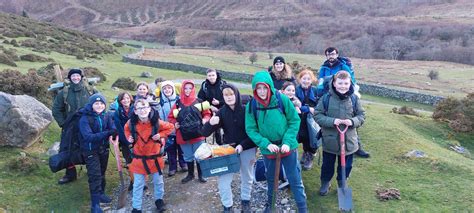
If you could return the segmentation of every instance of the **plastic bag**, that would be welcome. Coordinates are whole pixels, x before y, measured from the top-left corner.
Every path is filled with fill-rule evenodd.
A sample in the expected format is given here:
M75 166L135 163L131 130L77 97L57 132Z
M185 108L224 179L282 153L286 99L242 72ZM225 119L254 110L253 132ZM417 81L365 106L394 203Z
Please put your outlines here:
M206 159L212 156L212 149L210 145L206 143L202 143L195 152L194 155L194 156L197 160L201 160Z

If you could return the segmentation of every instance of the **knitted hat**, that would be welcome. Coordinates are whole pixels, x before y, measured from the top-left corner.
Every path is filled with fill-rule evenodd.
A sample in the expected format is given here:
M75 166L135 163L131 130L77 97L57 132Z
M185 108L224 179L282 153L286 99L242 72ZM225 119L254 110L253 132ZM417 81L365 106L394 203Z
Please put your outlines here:
M99 101L105 104L106 104L106 100L104 96L102 94L98 93L96 93L89 97L89 104L93 105L95 102Z
M284 65L285 63L285 61L283 57L282 56L278 56L276 57L275 57L273 61L273 65L279 62L283 63Z
M83 77L83 73L82 70L75 68L71 69L68 73L68 79L71 79L71 75L76 74L82 75L80 76Z

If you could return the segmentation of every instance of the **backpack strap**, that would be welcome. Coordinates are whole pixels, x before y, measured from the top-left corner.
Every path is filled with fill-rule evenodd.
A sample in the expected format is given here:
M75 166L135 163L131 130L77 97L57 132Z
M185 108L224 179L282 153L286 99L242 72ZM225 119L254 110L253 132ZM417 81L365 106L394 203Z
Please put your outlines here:
M264 108L257 107L257 104L255 98L252 98L250 102L250 112L248 113L253 113L257 126L258 129L258 111L264 111L274 109L278 109L282 114L286 116L285 108L281 97L281 93L277 91L275 94L275 95L277 99L277 106L272 107L268 107Z

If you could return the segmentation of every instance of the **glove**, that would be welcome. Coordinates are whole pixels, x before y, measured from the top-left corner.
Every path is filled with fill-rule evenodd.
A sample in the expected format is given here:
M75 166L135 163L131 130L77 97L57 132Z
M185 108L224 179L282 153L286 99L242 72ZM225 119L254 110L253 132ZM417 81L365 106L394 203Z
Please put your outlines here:
M108 135L113 137L113 138L117 137L118 133L118 131L114 129L110 130L109 129Z

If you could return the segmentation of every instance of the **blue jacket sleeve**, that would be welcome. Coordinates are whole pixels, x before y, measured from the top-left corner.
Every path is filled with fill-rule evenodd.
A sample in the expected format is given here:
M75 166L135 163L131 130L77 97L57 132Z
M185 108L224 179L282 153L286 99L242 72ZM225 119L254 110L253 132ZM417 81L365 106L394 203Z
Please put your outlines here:
M110 130L106 130L101 132L95 133L89 123L87 116L86 115L81 117L79 122L80 126L79 125L80 132L83 138L85 143L98 143L104 141L111 133L111 131Z

